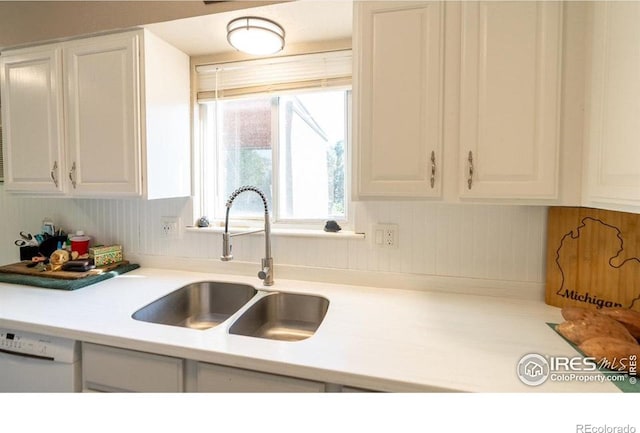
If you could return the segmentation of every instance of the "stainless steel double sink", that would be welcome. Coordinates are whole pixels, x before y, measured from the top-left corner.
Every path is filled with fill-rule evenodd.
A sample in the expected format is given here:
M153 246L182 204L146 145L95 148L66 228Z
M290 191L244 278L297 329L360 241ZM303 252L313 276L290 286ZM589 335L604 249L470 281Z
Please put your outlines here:
M329 301L321 296L280 292L259 291L250 285L212 281L204 281L189 284L156 300L135 312L132 316L135 320L202 330L213 328L228 320L237 313L243 310L229 327L229 334L241 335L283 341L297 341L305 339L313 335L321 324L328 310Z

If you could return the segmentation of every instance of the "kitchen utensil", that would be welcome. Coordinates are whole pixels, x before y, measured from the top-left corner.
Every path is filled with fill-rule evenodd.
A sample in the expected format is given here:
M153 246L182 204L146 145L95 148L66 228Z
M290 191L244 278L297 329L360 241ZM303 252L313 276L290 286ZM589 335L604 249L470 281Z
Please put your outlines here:
M15 240L14 243L15 245L20 247L29 246L38 246L38 243L33 239L29 241L27 241L23 239L17 239L19 240Z
M39 244L38 243L30 233L27 233L23 231L22 230L19 234L21 238L22 239L15 240L14 243L17 246L23 247L24 246L36 246Z
M27 241L31 241L33 238L33 236L29 233L22 231L21 230L20 235L22 238L23 239Z

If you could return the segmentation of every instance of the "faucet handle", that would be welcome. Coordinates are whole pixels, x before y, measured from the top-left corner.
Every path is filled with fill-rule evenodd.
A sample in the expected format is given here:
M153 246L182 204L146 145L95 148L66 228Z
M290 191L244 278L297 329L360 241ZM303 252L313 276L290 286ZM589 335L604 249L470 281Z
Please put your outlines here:
M273 277L273 261L270 257L269 259L263 257L262 262L262 269L258 273L258 278L264 281L263 285L268 286L273 285L274 280Z

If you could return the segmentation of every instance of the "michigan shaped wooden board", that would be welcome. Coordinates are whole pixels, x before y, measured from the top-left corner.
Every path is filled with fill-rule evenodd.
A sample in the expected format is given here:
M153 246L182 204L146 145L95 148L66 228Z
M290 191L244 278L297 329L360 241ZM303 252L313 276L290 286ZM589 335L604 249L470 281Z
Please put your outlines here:
M550 207L548 215L546 276L546 293L545 300L547 304L561 307L569 305L598 309L609 307L626 307L640 312L640 215L629 213L578 207Z

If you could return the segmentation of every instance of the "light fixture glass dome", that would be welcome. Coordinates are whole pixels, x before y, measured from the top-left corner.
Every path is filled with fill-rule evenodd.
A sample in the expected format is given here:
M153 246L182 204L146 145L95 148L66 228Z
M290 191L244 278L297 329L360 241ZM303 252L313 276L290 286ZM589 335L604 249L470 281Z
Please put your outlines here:
M280 51L284 48L284 39L285 33L282 27L274 22L263 18L255 17L242 17L230 21L227 26L227 38L229 43L238 50L249 54L258 55L265 55L274 54Z

